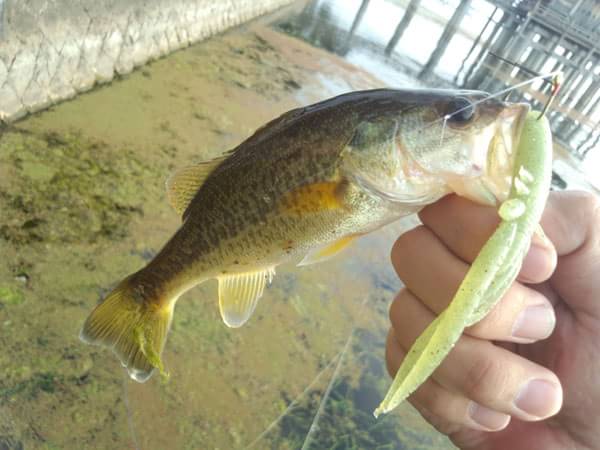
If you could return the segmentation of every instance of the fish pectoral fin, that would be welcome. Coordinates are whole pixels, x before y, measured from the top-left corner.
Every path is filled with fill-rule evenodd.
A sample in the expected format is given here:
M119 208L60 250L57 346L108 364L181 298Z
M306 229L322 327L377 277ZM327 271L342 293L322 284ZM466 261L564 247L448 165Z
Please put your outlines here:
M219 303L219 307L222 318L225 324L232 328L238 328L245 324L254 311L259 299L262 295L266 284L270 283L275 272L273 267L261 270L250 272L225 275L218 277Z
M323 246L315 248L308 253L298 265L299 266L304 266L324 261L334 256L349 246L356 238L360 237L360 233L355 235L346 236L338 240Z
M182 168L173 173L167 180L166 185L168 201L178 214L183 216L187 208L195 195L211 173L226 159L233 153L230 151L218 157L195 165Z

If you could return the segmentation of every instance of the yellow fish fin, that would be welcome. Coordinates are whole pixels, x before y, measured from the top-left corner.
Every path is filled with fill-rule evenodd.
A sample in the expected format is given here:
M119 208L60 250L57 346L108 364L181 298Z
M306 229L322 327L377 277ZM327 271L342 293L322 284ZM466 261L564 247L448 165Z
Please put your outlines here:
M171 322L174 301L164 305L139 301L129 277L124 280L95 308L87 319L80 333L80 339L87 343L99 345L112 349L128 372L131 378L139 382L144 382L149 378L156 367L162 375L166 375L160 356L164 347Z
M259 299L262 295L266 284L270 283L275 272L274 267L261 270L250 272L225 275L218 277L219 295L219 306L221 315L224 322L227 326L234 328L241 327L251 316L257 304Z
M321 211L338 209L343 207L342 200L342 194L345 184L343 181L339 180L335 181L321 182L304 185L286 193L281 199L279 204L281 211L290 214L301 215L309 213L316 213Z
M346 236L338 240L324 246L318 247L310 251L298 265L299 266L304 266L324 261L334 256L349 246L356 238L360 237L360 233L355 235Z
M194 197L209 175L226 159L233 153L231 151L214 159L180 169L173 173L166 182L167 194L168 200L171 205L179 215L183 216L187 208Z

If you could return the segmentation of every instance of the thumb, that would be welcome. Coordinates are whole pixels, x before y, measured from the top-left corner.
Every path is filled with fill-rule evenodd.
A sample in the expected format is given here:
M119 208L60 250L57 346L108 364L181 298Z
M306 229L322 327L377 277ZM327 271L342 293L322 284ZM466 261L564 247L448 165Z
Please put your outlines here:
M542 227L549 238L555 246L558 256L558 262L556 270L551 279L551 284L564 301L576 312L584 312L600 319L600 302L598 298L600 291L600 200L595 196L586 192L572 191L551 193L541 221Z

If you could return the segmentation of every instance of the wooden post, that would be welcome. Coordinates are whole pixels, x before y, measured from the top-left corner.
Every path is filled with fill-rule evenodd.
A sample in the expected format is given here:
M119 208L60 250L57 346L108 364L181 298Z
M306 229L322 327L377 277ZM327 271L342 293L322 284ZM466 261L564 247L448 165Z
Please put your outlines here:
M477 67L482 61L485 55L487 55L488 49L493 41L494 41L497 35L501 30L507 16L503 10L503 15L500 19L496 24L490 35L481 49L477 56L473 62L470 66L466 74L463 78L462 83L462 87L466 87L468 83L471 76Z
M390 56L400 39L412 20L420 4L421 0L411 0L401 20L397 26L392 37L387 45L385 49L385 55Z
M435 49L432 53L429 59L417 77L421 79L426 78L433 73L435 68L439 62L451 40L458 28L467 11L468 7L470 6L471 0L461 0L461 1L446 26L439 40Z
M496 6L493 11L488 18L484 26L474 42L473 43L467 55L463 60L460 67L455 75L454 80L454 84L457 84L458 78L464 67L467 61L479 43L484 33L492 21L494 16L498 9L498 6Z
M515 30L517 26L517 19L511 14L505 13L498 25L500 26L499 36L493 44L490 52L485 57L476 73L472 76L468 72L466 85L470 88L479 89L482 83L490 77L492 68L499 64L499 60L493 54L499 54L506 47L508 43L514 36Z
M345 45L345 52L350 48L352 39L357 29L361 22L369 4L370 0L362 0L361 6L359 8L351 26Z

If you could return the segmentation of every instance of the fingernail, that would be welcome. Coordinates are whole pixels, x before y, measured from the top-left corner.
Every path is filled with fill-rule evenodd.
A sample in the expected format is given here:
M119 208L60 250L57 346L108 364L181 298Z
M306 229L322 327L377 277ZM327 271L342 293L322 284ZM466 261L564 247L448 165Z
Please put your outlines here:
M527 382L521 389L514 402L516 407L527 414L537 418L542 419L554 414L559 410L562 403L562 391L560 386L548 381L540 379L536 379Z
M515 321L512 331L512 337L533 341L547 338L552 332L554 328L556 319L553 308L548 304L540 304L542 305L529 306L521 312Z
M471 402L469 406L469 415L474 422L487 430L494 431L504 428L510 420L510 416L485 407L474 402Z
M532 245L524 259L520 273L520 277L531 282L540 282L545 280L550 275L552 268L552 252L548 248L537 245Z

